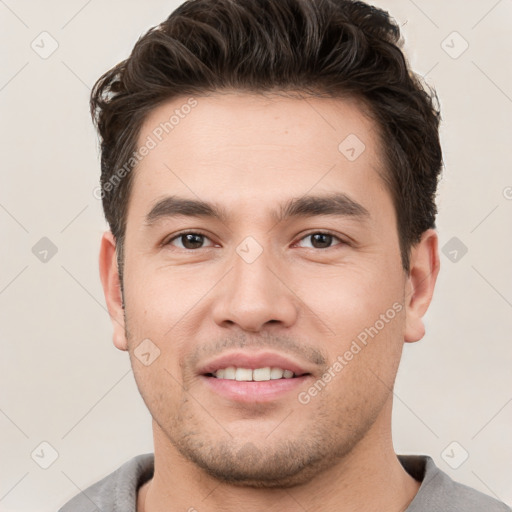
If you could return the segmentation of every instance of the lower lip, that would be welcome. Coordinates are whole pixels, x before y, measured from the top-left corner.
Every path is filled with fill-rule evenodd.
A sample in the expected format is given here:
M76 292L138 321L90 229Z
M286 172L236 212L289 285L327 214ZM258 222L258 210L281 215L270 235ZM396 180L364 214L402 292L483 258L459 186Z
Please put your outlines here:
M210 388L216 393L231 400L248 403L253 402L268 402L278 399L303 386L311 376L305 376L297 377L286 379L278 379L267 381L253 382L255 381L239 381L203 376L201 377Z

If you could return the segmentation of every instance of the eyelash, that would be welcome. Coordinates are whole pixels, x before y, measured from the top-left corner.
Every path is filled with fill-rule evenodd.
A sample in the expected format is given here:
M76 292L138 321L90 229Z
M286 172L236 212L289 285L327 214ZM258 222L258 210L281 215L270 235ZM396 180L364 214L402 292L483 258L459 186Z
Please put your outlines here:
M308 247L308 249L313 249L325 251L325 250L334 248L338 245L351 245L348 241L341 238L337 235L329 231L312 231L302 236L298 241L299 242L310 236L317 234L327 235L338 241L339 243L326 248L320 248ZM211 241L209 237L204 233L200 231L184 231L175 235L170 239L164 242L161 246L166 246L170 245L175 240L179 239L184 236L190 234L199 235L204 237ZM208 248L210 247L200 247L197 249L178 248L190 252L200 249ZM294 242L294 246L295 244L298 242Z

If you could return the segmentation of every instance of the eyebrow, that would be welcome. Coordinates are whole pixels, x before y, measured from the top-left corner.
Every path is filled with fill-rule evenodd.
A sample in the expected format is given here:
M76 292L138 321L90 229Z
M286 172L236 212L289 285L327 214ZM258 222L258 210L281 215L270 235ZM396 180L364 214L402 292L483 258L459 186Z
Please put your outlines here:
M371 216L366 208L343 193L333 193L326 195L309 195L290 199L276 210L271 212L274 219L279 222L295 217L303 217L327 215L350 217L360 220L365 220ZM214 218L226 224L228 217L226 210L215 204L200 200L184 198L177 196L167 196L156 203L145 217L145 225L151 226L161 219L180 216Z

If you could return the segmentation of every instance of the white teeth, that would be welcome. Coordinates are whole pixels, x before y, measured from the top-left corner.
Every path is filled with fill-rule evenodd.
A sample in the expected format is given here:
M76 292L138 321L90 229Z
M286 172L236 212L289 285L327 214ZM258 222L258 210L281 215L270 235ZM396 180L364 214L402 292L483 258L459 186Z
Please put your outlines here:
M236 368L235 380L240 381L251 381L253 377L253 371L250 369L240 368Z
M234 367L228 367L223 370L217 370L223 372L224 370L224 375L223 377L224 379L235 380L236 370L236 368Z
M271 367L267 367L263 368L253 369L253 375L252 380L257 381L266 381L270 380L271 371Z
M288 379L294 377L294 373L290 370L283 370L282 368L272 367L264 367L255 369L239 368L231 366L226 368L220 369L214 372L215 377L220 379L242 381L254 381L259 382L264 381L275 380L284 378Z
M274 380L275 379L281 379L283 376L284 370L283 370L279 368L271 368L270 377L270 379Z

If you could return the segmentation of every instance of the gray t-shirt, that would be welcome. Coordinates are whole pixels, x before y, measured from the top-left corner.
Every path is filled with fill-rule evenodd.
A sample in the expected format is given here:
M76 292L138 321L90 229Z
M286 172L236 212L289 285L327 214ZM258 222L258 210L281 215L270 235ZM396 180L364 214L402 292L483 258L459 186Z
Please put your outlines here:
M454 481L436 466L429 456L398 455L399 460L407 472L417 480L422 482L419 491L405 512L512 512L509 507L495 499ZM76 496L60 509L59 512L136 512L137 491L140 486L151 478L153 474L154 454L144 454L133 458L115 471Z

